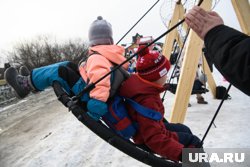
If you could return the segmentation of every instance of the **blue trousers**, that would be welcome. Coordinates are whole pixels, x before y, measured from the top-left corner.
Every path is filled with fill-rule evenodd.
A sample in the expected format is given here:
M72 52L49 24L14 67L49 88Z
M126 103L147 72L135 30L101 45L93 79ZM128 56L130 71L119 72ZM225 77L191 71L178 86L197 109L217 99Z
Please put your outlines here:
M76 64L73 63L68 61L63 61L65 62L61 62L38 68L33 69L31 73L31 80L33 85L38 91L42 91L47 88L53 85L53 82L56 81L60 83L60 84L69 95L76 95L80 93L86 85L82 78L78 72L78 68ZM88 94L86 94L82 96L82 101L87 101L89 98Z
M189 147L191 146L196 147L200 144L200 140L197 136L193 135L190 129L190 128L183 124L177 123L173 123L165 122L165 126L167 130L174 132L176 132L179 138L179 142L185 146L185 147Z

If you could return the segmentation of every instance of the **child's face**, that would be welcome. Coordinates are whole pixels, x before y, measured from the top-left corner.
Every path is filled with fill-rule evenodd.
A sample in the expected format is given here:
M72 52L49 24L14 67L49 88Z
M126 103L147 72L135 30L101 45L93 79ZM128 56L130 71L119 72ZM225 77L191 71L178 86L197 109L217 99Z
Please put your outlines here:
M156 81L154 81L158 84L163 86L165 84L167 79L167 75L166 75L162 77Z

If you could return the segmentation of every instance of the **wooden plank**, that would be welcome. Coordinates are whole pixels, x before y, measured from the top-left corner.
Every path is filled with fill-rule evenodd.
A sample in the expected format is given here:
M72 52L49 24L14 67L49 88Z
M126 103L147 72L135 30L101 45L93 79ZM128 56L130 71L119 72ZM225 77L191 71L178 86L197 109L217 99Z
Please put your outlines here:
M188 42L189 45L187 45L184 56L182 68L177 88L174 102L170 117L170 122L177 123L183 123L186 115L186 111L188 106L189 101L189 97L190 97L193 85L198 64L201 53L201 49L203 45L203 44L200 38L192 31L191 31L187 42ZM192 41L192 43L190 46L190 41Z
M169 59L173 48L173 44L175 39L177 35L178 34L177 29L175 29L172 31L167 35L166 34L165 42L163 48L163 55L164 55ZM184 9L181 3L176 3L173 15L171 19L170 23L168 27L170 28L174 26L180 19L181 18L183 18Z
M180 35L177 35L176 38L176 40L180 48L184 47L183 46L183 43L181 38Z
M250 5L248 0L231 0L233 6L239 22L243 32L247 34L248 35L250 35Z
M206 58L204 56L203 61L203 68L201 68L205 71L203 71L207 76L208 81L207 82L209 86L210 91L212 94L214 99L215 97L216 99L216 84L210 69L207 62ZM180 49L183 45L183 43L180 38L180 35L178 35L176 39L180 47ZM188 28L186 23L184 25L183 23L183 28L186 32Z
M204 71L203 70L204 74L208 75L207 76L207 80L209 87L209 89L211 93L213 96L213 98L216 98L216 84L212 75L211 71L207 62L206 58L204 57L203 61L203 65Z
M188 105L194 81L199 59L201 55L201 50L203 46L203 42L196 34L196 33L191 30L188 38L186 50L185 51L183 63L181 72L180 77L177 88L174 102L170 117L170 122L177 123L183 123L185 118ZM202 7L207 10L211 9L212 1L210 0L204 0L201 6Z

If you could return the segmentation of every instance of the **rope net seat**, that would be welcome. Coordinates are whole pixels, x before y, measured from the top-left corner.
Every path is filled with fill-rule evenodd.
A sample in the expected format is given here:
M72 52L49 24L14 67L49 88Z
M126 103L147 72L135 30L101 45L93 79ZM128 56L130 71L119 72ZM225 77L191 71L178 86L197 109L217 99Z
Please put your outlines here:
M123 138L118 135L112 130L102 121L97 121L93 120L89 115L88 117L87 111L69 96L64 90L58 82L54 82L53 86L54 90L55 93L58 98L58 100L62 102L72 113L77 119L89 129L105 141L117 149L118 149L131 157L148 165L158 167L181 167L181 163L175 162L172 161L165 158L163 158L155 154L145 146L139 146L135 144L130 140L127 140Z

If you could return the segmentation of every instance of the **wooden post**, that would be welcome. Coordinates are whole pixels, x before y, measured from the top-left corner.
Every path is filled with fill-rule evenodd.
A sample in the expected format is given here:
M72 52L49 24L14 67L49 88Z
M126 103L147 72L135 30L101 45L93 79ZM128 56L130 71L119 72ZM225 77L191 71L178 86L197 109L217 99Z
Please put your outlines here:
M207 81L211 92L213 96L213 98L216 98L216 84L211 72L211 71L208 65L206 58L204 56L203 63L203 70L205 71L203 71L207 76L208 81ZM184 21L183 26L184 30L187 31L188 31L188 27L186 23ZM177 41L179 44L181 48L183 44L180 40L180 35L179 38L178 37ZM183 14L184 16L184 13Z
M203 65L202 65L204 69L204 71L203 71L207 76L207 81L209 86L209 90L210 90L213 96L213 98L216 98L216 84L212 75L211 71L207 62L206 58L204 57Z
M235 11L241 27L243 32L247 34L248 35L250 35L250 5L248 0L231 0L233 6Z
M165 55L169 60L173 46L174 40L176 38L177 34L178 34L177 29L175 29L172 31L166 36L164 45L163 50L163 55ZM177 2L175 6L174 12L172 18L168 27L170 28L174 26L182 17L183 19L184 9L181 3Z
M207 81L211 92L213 96L213 98L216 98L216 84L214 79L212 75L212 73L208 65L206 58L204 56L203 61L203 65L202 63L203 68L201 68L205 71L203 71L205 75L206 74L207 76L207 80L209 81ZM182 45L183 47L183 42L181 41L180 36L176 36L178 37L176 39L181 49Z
M176 38L176 40L180 48L184 47L183 46L183 43L180 35L177 35Z
M193 85L197 68L198 68L198 62L201 55L201 50L203 45L203 41L196 35L196 33L191 30L188 38L186 50L185 51L183 63L181 72L180 77L177 88L173 107L171 113L170 118L170 122L177 123L183 123L186 115L186 111L188 106L189 100ZM202 7L207 10L211 9L212 4L212 0L204 0L201 6Z

